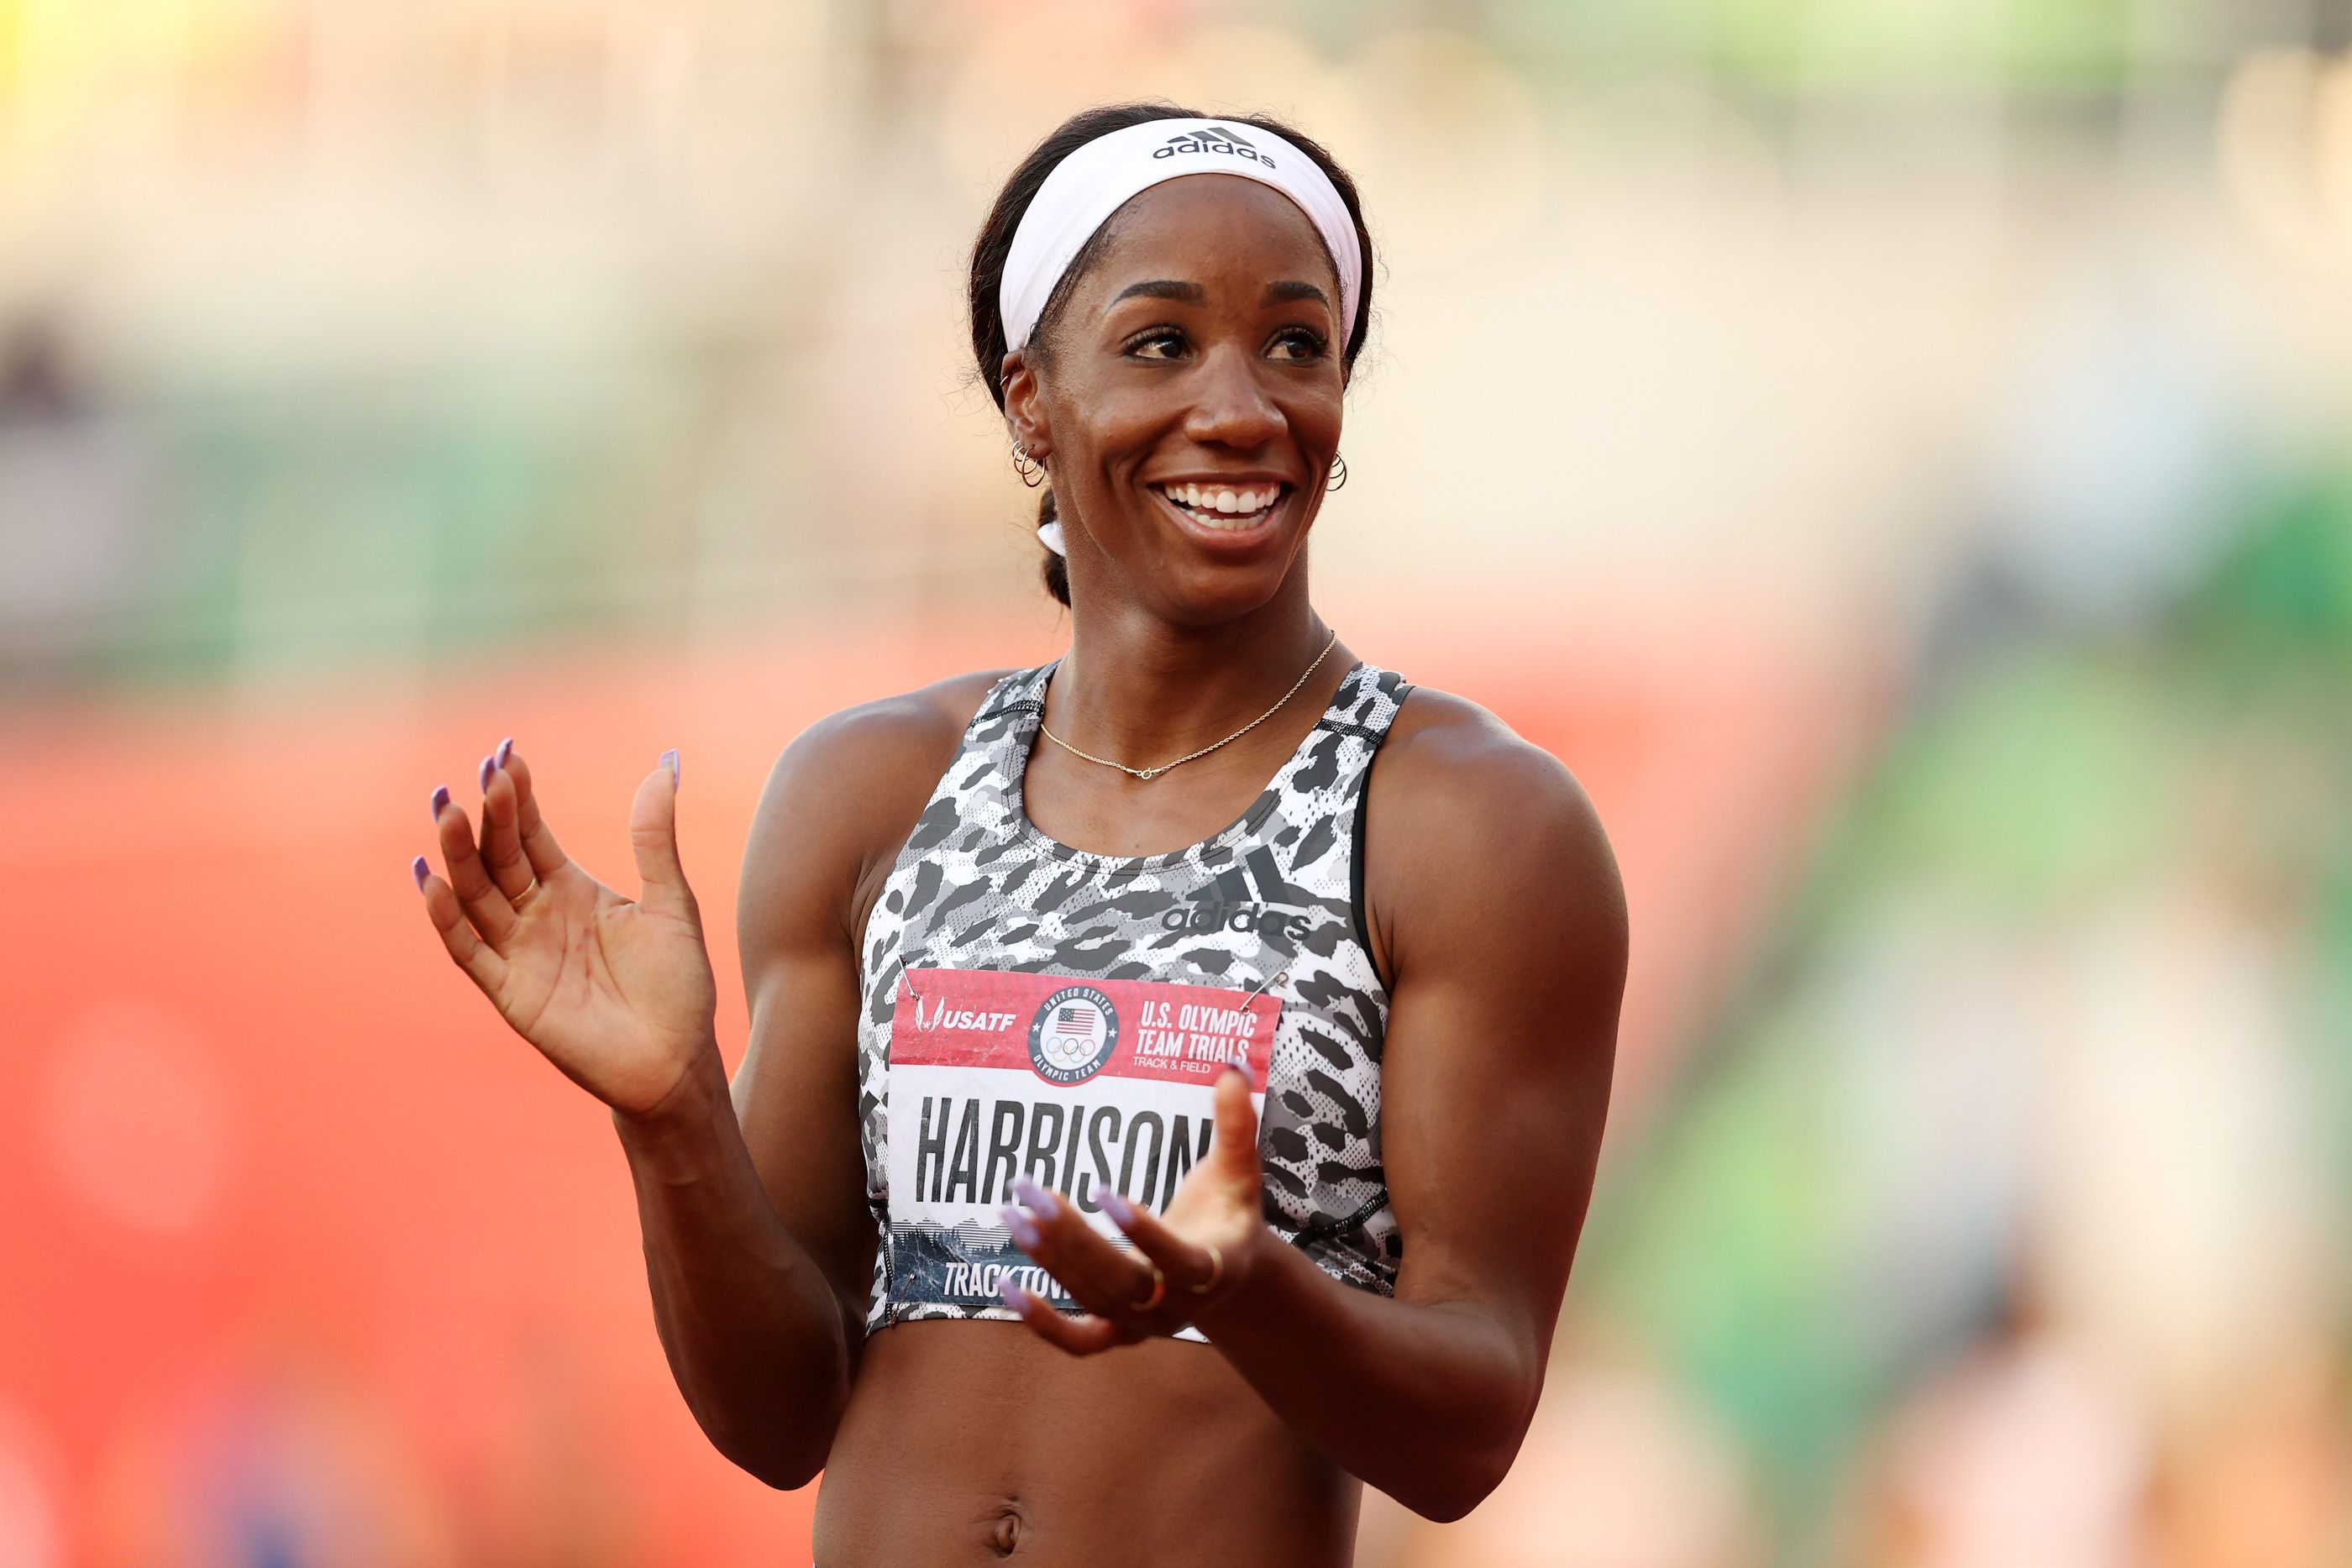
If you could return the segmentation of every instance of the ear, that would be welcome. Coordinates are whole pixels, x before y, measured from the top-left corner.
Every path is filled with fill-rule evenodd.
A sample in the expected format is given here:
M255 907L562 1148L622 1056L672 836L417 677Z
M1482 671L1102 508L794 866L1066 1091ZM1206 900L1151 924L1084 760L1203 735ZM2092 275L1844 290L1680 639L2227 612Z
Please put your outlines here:
M1003 361L1001 378L1004 397L1004 412L1014 440L1042 462L1051 452L1050 428L1045 413L1037 373L1024 348L1008 352Z

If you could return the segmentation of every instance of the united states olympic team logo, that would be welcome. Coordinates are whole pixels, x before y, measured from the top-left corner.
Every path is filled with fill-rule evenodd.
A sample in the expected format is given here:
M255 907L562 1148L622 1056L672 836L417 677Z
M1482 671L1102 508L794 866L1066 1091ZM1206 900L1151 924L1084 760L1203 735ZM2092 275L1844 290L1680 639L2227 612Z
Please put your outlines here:
M1047 1082L1065 1086L1086 1081L1100 1070L1112 1055L1117 1041L1118 1016L1110 999L1103 991L1089 986L1073 986L1055 992L1041 1005L1029 1030L1029 1052L1034 1070Z

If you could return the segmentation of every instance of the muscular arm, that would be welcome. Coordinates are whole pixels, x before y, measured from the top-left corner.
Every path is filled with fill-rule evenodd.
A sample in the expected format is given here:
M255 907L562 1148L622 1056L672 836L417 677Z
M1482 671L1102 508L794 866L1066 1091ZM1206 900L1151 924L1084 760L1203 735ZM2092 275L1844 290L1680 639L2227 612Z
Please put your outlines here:
M1506 1473L1531 1418L1591 1186L1607 1103L1627 950L1626 917L1617 870L1590 801L1563 768L1465 704L1462 711L1391 742L1372 781L1367 866L1394 986L1382 1064L1381 1151L1404 1250L1394 1300L1340 1285L1293 1248L1269 1248L1244 1287L1200 1320L1214 1343L1289 1425L1351 1472L1433 1519L1466 1514Z
M614 1117L631 1166L657 1329L676 1381L701 1427L718 1448L737 1465L777 1488L798 1488L819 1471L847 1396L851 1353L832 1281L813 1254L778 1214L763 1188L736 1116L723 1071L714 1064L653 1115Z
M777 1488L799 1488L822 1470L846 1402L859 1352L876 1235L865 1197L857 1108L856 1030L859 1000L856 937L866 908L985 685L970 678L830 717L795 739L772 770L750 834L739 898L739 937L751 1025L746 1053L730 1085L712 1049L707 1065L653 1114L615 1118L635 1178L656 1321L676 1380L706 1434L733 1462Z

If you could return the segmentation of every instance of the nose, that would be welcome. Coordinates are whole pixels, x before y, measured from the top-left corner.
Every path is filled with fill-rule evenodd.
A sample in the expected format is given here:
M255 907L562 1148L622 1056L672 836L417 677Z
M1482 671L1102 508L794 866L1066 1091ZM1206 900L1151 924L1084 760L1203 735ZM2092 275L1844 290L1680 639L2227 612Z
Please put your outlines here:
M1286 421L1258 379L1255 356L1243 350L1223 347L1206 355L1194 383L1195 398L1185 423L1186 434L1195 442L1252 451L1278 437L1286 428Z

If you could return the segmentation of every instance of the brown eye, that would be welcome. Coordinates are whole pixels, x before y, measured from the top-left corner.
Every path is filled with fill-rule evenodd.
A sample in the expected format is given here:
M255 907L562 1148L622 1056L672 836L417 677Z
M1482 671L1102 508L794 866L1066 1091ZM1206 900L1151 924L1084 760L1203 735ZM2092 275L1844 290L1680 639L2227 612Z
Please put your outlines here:
M1275 358L1297 361L1307 361L1323 357L1327 344L1322 335L1306 328L1293 328L1279 333L1271 346Z
M1183 344L1181 334L1171 329L1160 329L1141 334L1129 342L1127 351L1136 357L1151 360L1172 360L1181 353Z

